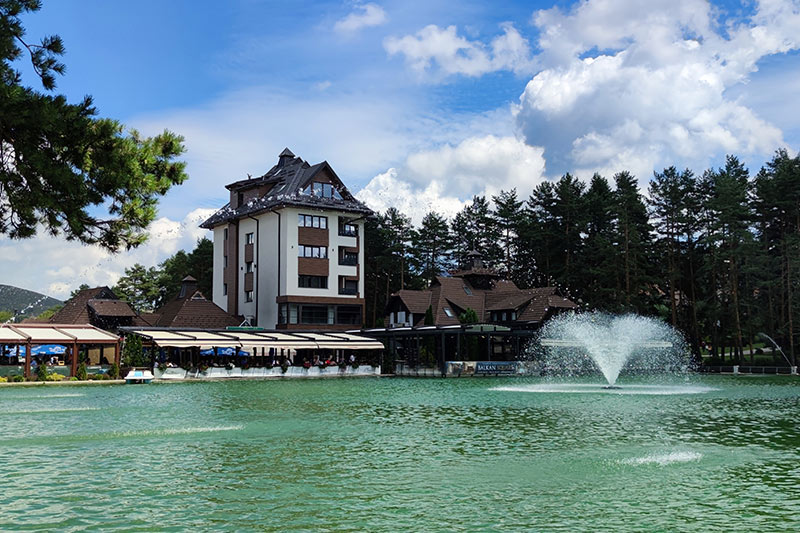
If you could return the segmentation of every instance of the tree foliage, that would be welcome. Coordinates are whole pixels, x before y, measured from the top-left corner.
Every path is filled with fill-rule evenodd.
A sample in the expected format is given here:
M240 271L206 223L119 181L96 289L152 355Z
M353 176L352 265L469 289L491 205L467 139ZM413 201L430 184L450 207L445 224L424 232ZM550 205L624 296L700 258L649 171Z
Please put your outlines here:
M449 221L449 237L445 239L441 215L430 214L413 234L412 246L408 246L409 219L397 211L378 216L379 224L367 223L367 292L368 326L381 317L391 294L399 289L424 287L436 275L446 275L474 249L482 254L485 265L498 270L522 288L553 286L584 307L615 312L631 312L660 317L684 331L696 356L705 348L716 358L739 362L752 353L762 331L776 339L790 358L797 358L800 339L800 158L781 149L754 177L736 156L728 156L723 167L698 173L672 166L654 173L645 198L634 175L622 170L610 180L596 173L587 185L567 173L558 180L542 182L519 199L515 190L499 192L490 202L478 195ZM435 239L421 237L436 227ZM430 242L438 243L432 255ZM387 224L387 219L404 222Z
M186 180L185 163L174 160L184 152L183 137L167 131L152 138L142 137L136 130L127 130L118 121L99 117L89 95L77 104L67 102L65 96L49 94L55 87L56 75L64 74L65 66L59 59L64 53L63 41L57 36L46 36L36 45L27 40L20 16L40 9L41 3L36 0L0 0L0 233L15 239L30 238L42 229L52 235L62 234L68 239L97 245L112 251L134 247L145 241L147 227L155 218L158 199L173 186ZM15 67L27 55L46 93L42 93L23 85L21 73Z

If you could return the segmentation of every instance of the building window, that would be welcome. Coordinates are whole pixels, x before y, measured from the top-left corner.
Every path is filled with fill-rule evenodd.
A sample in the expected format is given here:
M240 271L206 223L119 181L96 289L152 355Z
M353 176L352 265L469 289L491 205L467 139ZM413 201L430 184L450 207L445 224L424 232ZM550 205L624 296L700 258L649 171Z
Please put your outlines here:
M302 192L302 194L332 199L342 199L342 197L338 190L332 185L328 183L316 182L311 182Z
M454 317L454 314L452 310L448 307L444 307L443 309L445 313L448 317Z
M224 228L223 233L223 240L227 240L228 238L228 228Z
M339 276L339 295L358 295L358 280L354 280L345 278L344 276Z
M298 257L313 258L327 258L327 247L320 246L316 246L298 245Z
M245 272L247 273L251 273L253 272L253 268L254 266L252 261L250 261L245 263Z
M227 296L228 292L228 287L227 283L224 283L223 286L223 296Z
M327 217L323 216L319 216L311 215L300 214L298 218L298 227L309 227L323 229L327 229Z
M300 324L329 324L329 306L321 305L302 305L300 311Z
M223 257L223 264L224 268L227 268L228 266L228 257L229 256L225 255Z
M360 325L362 323L361 310L361 306L346 306L342 305L337 307L336 312L336 323L339 324Z
M307 288L328 289L328 278L324 276L299 275L298 284L299 288Z
M464 292L468 295L470 296L473 295L473 294L470 288L465 285L463 287Z
M341 251L339 259L339 265L348 266L354 266L358 265L358 252L353 252L343 248L340 248Z
M250 232L251 233L247 233L245 237L245 244L254 244L254 233Z
M253 302L253 291L251 290L249 291L245 291L245 302Z
M343 236L356 237L358 234L358 229L357 225L349 223L346 218L339 218L339 230L338 232L339 236Z

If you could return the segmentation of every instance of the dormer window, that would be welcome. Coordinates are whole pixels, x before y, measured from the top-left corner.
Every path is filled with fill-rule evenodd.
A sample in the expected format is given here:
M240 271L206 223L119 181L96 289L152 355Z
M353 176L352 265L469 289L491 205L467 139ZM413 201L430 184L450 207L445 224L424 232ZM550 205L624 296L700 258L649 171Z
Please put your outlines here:
M332 185L328 183L316 182L311 182L302 192L302 194L307 195L325 198L342 200L342 197L338 190Z
M468 286L464 285L463 288L464 291L466 295L470 296L474 295L473 294L471 290Z
M444 307L443 309L445 313L448 317L454 317L454 314L452 310L448 307Z

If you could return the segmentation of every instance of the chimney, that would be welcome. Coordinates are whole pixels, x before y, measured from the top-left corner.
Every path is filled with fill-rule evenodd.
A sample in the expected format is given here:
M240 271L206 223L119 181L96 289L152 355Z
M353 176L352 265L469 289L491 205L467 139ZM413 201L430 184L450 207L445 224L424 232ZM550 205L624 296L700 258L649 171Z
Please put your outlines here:
M190 297L197 291L197 280L193 277L189 275L182 279L180 292L177 299L182 299Z
M287 147L279 154L279 158L278 167L280 168L285 166L288 162L292 160L296 157Z

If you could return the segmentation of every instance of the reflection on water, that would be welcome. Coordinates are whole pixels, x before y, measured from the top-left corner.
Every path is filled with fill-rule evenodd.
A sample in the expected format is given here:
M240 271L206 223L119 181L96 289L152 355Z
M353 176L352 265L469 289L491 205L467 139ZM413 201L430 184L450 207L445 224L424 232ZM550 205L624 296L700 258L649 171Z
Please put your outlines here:
M688 394L621 394L617 390L588 394L587 382L558 394L553 388L565 385L529 380L462 379L458 380L383 379L173 384L84 388L74 395L47 395L35 390L0 389L0 461L4 473L0 502L0 529L95 530L371 530L594 530L602 520L603 529L639 531L686 529L783 531L800 529L800 433L797 422L800 388L792 378L749 380L710 376L697 382L660 385L643 381L625 385L629 390L654 391L660 386L702 389Z

